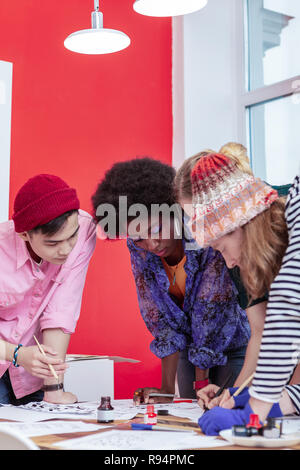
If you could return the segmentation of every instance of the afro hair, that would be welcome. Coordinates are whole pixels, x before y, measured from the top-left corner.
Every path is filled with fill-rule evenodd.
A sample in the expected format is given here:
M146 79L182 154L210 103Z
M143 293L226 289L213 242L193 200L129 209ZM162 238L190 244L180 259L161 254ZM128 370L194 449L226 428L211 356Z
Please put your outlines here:
M99 206L106 204L112 205L115 209L117 226L119 221L119 200L120 196L127 196L127 207L137 204L143 204L150 212L152 204L166 204L170 207L176 203L173 185L176 172L171 166L149 157L140 157L130 160L116 163L106 172L104 178L99 184L92 198L92 202L95 220L100 223L104 216L97 215L97 210Z

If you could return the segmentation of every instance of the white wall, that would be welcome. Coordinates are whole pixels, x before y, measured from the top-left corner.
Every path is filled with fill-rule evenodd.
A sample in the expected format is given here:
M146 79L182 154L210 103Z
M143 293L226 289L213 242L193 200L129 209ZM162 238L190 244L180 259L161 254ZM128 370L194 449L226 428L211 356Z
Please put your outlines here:
M8 62L0 61L0 161L1 165L0 178L0 222L8 220L9 200L10 163L10 153L11 131L11 113L12 91L12 64Z
M183 160L198 152L207 148L218 150L225 143L232 140L246 144L244 120L239 108L239 98L243 90L243 15L242 0L209 0L207 6L196 13L173 19L173 103L174 125L173 148L173 164L177 169ZM179 70L179 63L183 63L183 72ZM180 128L179 123L184 123Z

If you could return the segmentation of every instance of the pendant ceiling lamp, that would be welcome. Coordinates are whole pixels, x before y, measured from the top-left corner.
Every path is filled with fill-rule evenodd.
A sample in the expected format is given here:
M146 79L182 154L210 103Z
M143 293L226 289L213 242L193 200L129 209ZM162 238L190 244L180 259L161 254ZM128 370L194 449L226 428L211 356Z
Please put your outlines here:
M130 45L130 38L124 33L120 31L112 29L103 28L103 14L99 10L99 0L94 0L94 10L91 15L92 23L92 29L86 29L74 32L67 37L64 42L64 46L71 51L83 54L107 54L119 51L126 48Z
M159 17L163 17L183 15L197 11L201 9L206 6L208 0L135 0L133 7L135 11L141 14L148 16Z

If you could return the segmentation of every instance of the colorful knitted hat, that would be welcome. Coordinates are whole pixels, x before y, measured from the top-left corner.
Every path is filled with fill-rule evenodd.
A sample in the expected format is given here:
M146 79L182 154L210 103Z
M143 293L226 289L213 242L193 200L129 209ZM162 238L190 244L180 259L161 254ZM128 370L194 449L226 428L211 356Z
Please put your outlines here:
M19 233L31 230L38 226L45 224L68 211L79 209L80 205L79 201L77 197L76 190L68 186L63 180L56 176L45 174L40 174L28 180L21 188L17 194L14 203L14 211L13 218L15 226L15 231Z
M219 238L233 231L247 223L256 216L268 208L278 197L278 193L258 178L239 169L236 162L221 154L210 154L201 158L194 167L191 174L193 197L193 212L192 225L193 235L201 247L206 247Z

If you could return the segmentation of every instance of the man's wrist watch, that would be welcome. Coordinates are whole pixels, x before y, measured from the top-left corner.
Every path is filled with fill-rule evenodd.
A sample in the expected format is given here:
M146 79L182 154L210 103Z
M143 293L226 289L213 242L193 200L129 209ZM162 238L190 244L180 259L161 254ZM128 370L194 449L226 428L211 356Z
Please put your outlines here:
M193 384L193 389L195 390L199 390L207 386L208 384L209 386L209 379L208 377L202 380L194 381Z

